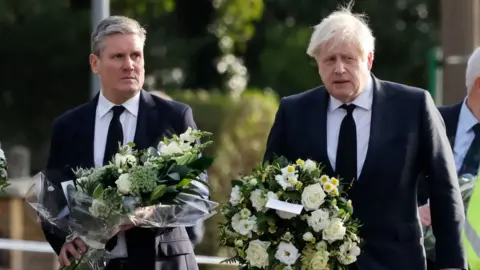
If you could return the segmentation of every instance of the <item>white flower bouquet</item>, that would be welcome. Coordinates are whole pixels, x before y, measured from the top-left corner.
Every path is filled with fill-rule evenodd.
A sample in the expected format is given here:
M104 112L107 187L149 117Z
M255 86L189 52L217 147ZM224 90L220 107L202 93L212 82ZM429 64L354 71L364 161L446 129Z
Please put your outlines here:
M209 187L203 178L206 170L213 163L213 158L201 155L203 150L212 142L200 144L195 143L211 133L189 129L179 136L175 135L170 139L166 138L155 148L140 150L133 150L134 144L122 145L114 158L108 165L100 168L75 170L76 186L63 183L61 188L57 183L59 179L52 179L52 172L38 174L26 197L28 202L35 210L43 224L48 223L54 230L65 232L67 242L79 237L90 247L80 260L72 258L70 266L60 269L104 269L110 257L105 247L110 238L116 235L122 226L129 225L146 228L161 228L160 233L164 233L175 227L191 226L214 215L218 204L207 199ZM65 193L68 206L67 211L58 207L60 199Z
M360 252L360 240L357 236L359 224L358 220L352 218L352 202L342 195L342 186L338 178L328 176L322 173L322 166L311 160L297 160L294 165L283 157L279 157L272 162L264 164L253 170L253 173L232 181L232 190L229 202L222 207L222 213L226 221L220 225L220 244L233 250L233 256L224 262L238 262L241 269L300 269L304 270L347 269L349 264L354 263Z

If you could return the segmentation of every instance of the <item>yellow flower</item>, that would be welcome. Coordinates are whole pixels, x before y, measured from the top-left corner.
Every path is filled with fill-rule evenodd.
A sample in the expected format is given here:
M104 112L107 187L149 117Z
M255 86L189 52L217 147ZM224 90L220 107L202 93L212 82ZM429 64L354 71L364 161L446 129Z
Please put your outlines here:
M333 176L330 180L330 183L336 186L340 185L339 184L339 180L334 177Z
M292 166L287 166L287 171L288 173L292 173L295 172L295 167L291 165Z
M324 183L323 185L323 189L328 193L332 192L334 190L334 186L330 183L326 182L328 183Z
M331 194L334 196L338 196L339 194L339 192L337 188L336 187L332 190Z
M320 178L320 183L324 184L329 182L330 179L329 178L327 175L322 175Z
M337 205L337 200L335 199L333 199L332 202L333 205Z
M303 165L305 163L304 160L300 159L297 159L296 164L299 165Z

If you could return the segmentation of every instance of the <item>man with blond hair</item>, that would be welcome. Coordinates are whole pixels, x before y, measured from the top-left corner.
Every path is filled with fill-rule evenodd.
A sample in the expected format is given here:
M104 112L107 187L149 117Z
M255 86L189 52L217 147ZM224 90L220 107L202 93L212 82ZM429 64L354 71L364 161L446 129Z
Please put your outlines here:
M354 214L361 222L360 236L364 241L361 254L350 269L373 270L426 270L426 261L422 242L422 233L417 211L417 180L422 173L428 175L431 208L434 232L437 239L437 269L466 269L466 261L461 239L461 233L465 220L453 155L449 145L442 119L429 93L425 90L376 78L371 72L374 56L374 37L363 16L352 13L350 6L332 13L316 26L306 52L316 60L323 85L302 93L282 98L275 120L268 138L265 161L278 154L292 160L299 158L316 160L325 166L325 174L340 176L344 184L352 186L348 193L353 202Z
M182 133L190 127L195 129L196 125L193 118L192 110L188 105L154 96L142 89L145 79L144 56L143 52L146 36L146 32L137 21L123 16L111 16L101 21L92 34L92 50L89 58L91 69L100 79L102 88L92 100L63 114L54 121L52 129L50 153L47 165L48 170L66 170L70 173L72 168L82 167L87 168L104 166L111 160L118 148L119 143L125 144L134 141L136 149L144 149L156 145L162 137ZM132 270L136 269L149 270L194 270L198 268L189 235L184 227L177 227L169 232L164 230L129 226L122 228L121 232L110 240L106 246L112 258L105 270ZM70 242L66 241L64 234L50 230L44 226L44 232L47 240L59 256L60 265L70 265L69 258L74 257L79 258L88 248L81 238L77 238ZM199 189L200 194L208 197L208 192ZM60 179L55 177L57 186Z

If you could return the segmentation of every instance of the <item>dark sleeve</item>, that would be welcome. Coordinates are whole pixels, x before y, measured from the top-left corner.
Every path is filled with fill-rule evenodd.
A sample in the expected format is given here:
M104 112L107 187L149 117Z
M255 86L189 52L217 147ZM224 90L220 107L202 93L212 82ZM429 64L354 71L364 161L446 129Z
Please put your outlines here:
M266 151L264 157L264 162L269 161L274 157L279 156L286 155L285 150L285 140L284 123L285 111L284 113L285 107L285 101L286 100L282 99L276 114L275 119L267 139L266 147Z
M426 175L425 174L421 174L418 179L418 186L417 190L418 197L417 195L418 206L422 206L426 204L428 201L429 196L428 191L428 179Z
M464 226L465 219L464 208L459 187L453 154L446 134L444 122L433 101L429 93L425 91L422 120L422 149L425 173L427 174L431 213L433 232L436 239L436 251L437 265L438 269L448 268L461 269L467 269L466 256L462 241L462 230Z
M50 150L46 167L48 168L43 172L48 178L50 180L58 178L53 175L54 174L62 171L65 166L65 157L63 153L64 149L68 149L67 145L65 141L67 137L65 133L66 129L64 128L59 120L56 120L53 125L52 128L50 144ZM44 233L46 239L58 255L61 249L65 242L65 233L56 228L47 222L43 220L41 222L41 226ZM61 189L61 184L54 181L51 182ZM66 203L65 198L63 198L64 203ZM50 177L51 174L53 177ZM62 198L58 198L59 200Z

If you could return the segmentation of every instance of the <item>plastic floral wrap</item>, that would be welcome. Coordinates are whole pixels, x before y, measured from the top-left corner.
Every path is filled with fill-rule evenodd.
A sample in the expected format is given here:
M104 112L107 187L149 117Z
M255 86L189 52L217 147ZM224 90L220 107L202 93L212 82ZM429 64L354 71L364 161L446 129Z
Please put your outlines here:
M132 151L133 144L122 146L112 162L104 167L92 169L80 169L76 171L76 181L60 181L50 175L57 175L51 171L37 174L25 199L36 212L44 227L50 228L53 233L65 235L67 243L80 237L90 249L78 260L71 258L72 265L60 269L91 269L100 270L104 268L110 259L110 254L105 248L106 243L120 231L121 227L131 225L147 228L166 228L165 233L170 228L191 226L214 215L218 204L202 197L202 187L208 191L208 186L202 179L204 172L212 163L212 158L201 156L201 152L207 144L199 144L193 143L209 133L189 129L186 133L161 142L158 147L140 151ZM62 204L62 199L67 202Z
M463 201L465 212L468 208L468 204L476 183L478 178L471 174L466 174L459 177L459 183L461 194ZM436 241L434 236L432 226L422 226L423 230L424 238L424 245L426 252L427 258L436 261L435 246Z

